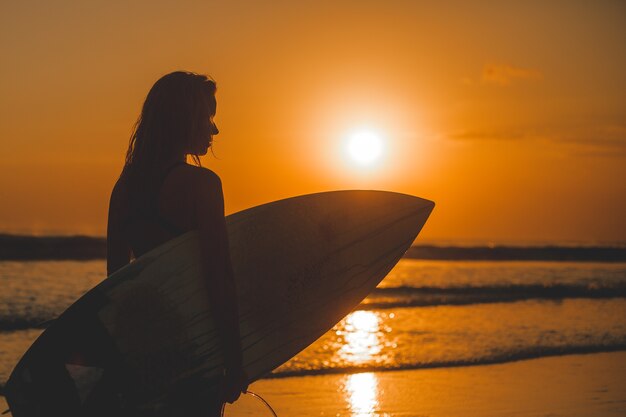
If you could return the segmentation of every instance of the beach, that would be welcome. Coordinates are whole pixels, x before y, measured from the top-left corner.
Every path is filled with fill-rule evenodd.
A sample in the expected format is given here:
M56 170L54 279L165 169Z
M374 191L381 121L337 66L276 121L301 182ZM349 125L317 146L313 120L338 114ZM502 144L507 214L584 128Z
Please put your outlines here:
M326 375L264 379L251 384L250 390L259 394L270 403L280 417L311 416L352 416L356 417L393 416L403 417L540 416L588 417L621 416L626 415L626 352L617 352L549 357L490 365L349 374ZM225 416L272 416L263 404L248 395L234 405L227 407ZM5 397L0 397L0 408L6 409Z
M621 262L461 261L403 259L356 309L311 345L274 371L270 376L253 383L250 389L266 398L281 416L597 416L626 415L626 264ZM0 284L4 290L0 295L0 388L4 384L20 357L46 326L46 320L54 318L82 294L102 280L105 265L102 260L86 261L0 261ZM247 396L228 410L227 416L271 416L255 398Z
M541 358L501 364L431 369L301 377L261 380L251 385L250 389L264 397L273 407L279 416L414 416L445 417L492 416L626 416L626 352L614 352ZM226 416L267 415L261 403L251 399L246 400L227 409Z

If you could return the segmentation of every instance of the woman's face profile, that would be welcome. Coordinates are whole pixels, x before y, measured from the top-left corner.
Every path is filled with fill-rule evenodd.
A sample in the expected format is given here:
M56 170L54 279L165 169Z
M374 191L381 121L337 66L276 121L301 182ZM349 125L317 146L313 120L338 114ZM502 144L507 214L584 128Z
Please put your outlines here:
M218 134L219 131L213 119L216 113L217 104L215 98L211 98L204 106L203 116L202 116L195 133L188 153L199 155L205 155L212 144L213 136Z

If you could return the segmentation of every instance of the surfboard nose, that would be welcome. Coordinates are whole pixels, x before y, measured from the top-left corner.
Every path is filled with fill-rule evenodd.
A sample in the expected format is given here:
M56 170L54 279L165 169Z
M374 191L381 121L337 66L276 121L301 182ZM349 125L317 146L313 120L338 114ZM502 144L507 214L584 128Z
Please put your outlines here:
M436 205L433 201L407 194L388 191L370 190L346 190L319 194L326 201L324 205L337 207L337 211L329 218L328 222L333 223L336 227L352 227L356 230L362 230L365 234L369 230L374 229L379 230L366 239L384 239L384 236L390 236L392 240L401 238L406 242L411 242L416 238Z
M385 212L391 215L394 213L403 214L409 212L413 212L428 216L434 208L435 204L433 201L419 197L407 194L388 191L383 191L374 190L370 191L355 191L365 199L371 200L368 202L364 202L363 209L378 207L385 207Z
M428 217L429 217L435 206L434 202L430 200L406 194L399 194L403 199L405 203L410 209L414 211L419 218L419 222L425 223Z
M435 206L433 201L412 195L400 193L384 191L374 193L374 195L379 194L380 198L385 199L386 212L390 219L395 218L402 222L405 226L407 231L412 230L415 238L419 233L429 217Z
M435 206L435 202L430 200L408 194L388 192L392 194L408 206L413 207L417 211L427 210L432 211Z

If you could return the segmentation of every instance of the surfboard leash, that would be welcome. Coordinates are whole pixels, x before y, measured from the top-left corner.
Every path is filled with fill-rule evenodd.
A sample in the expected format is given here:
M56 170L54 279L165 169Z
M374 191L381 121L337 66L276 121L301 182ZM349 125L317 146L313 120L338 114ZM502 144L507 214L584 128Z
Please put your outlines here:
M274 417L278 417L276 413L269 403L258 394L248 390L244 392L244 393L256 398L262 402L270 411ZM224 417L224 413L226 404L225 402L223 405L222 403L221 413L221 417Z

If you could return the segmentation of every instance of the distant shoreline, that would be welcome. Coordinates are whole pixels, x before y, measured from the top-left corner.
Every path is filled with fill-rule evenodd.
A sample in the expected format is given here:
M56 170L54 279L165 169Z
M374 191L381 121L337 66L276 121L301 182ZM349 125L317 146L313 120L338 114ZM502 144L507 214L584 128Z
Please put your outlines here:
M20 235L0 234L0 260L13 260L18 261L41 260L93 260L106 258L106 238L98 237L76 236L36 236Z
M426 260L473 261L535 261L626 262L626 246L515 246L511 245L481 246L455 246L449 245L443 246L422 244L410 247L403 258ZM74 236L39 236L0 234L0 260L7 261L54 260L97 260L106 258L106 239L102 237Z
M476 246L468 247L448 246L418 245L410 248L404 256L406 258L428 260L452 260L475 261L558 261L569 262L573 261L584 262L626 262L626 248L622 247L600 246L492 246Z

